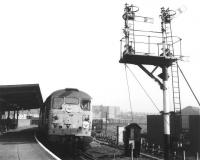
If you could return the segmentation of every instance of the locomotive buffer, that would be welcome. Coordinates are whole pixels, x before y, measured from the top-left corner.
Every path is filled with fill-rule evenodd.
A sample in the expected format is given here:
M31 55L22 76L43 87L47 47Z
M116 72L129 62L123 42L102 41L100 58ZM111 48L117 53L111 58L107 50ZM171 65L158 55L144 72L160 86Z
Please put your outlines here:
M125 6L123 18L125 22L125 26L123 30L124 32L124 36L121 40L121 49L120 63L129 64L133 64L139 66L145 73L156 81L159 85L163 92L163 109L164 131L164 160L170 160L170 110L168 102L167 85L168 79L169 77L168 72L168 68L177 63L181 56L181 38L172 36L171 27L171 21L174 15L175 15L175 11L163 8L161 8L161 32L150 31L134 30L134 24L138 17L134 14L140 9L138 7L131 5L126 4ZM161 68L162 72L157 78L154 73L158 68ZM150 65L156 67L150 72L144 65ZM177 44L179 44L179 55L174 54ZM148 17L144 17L144 22L147 22ZM143 35L147 33L149 35ZM143 38L143 41L140 39Z

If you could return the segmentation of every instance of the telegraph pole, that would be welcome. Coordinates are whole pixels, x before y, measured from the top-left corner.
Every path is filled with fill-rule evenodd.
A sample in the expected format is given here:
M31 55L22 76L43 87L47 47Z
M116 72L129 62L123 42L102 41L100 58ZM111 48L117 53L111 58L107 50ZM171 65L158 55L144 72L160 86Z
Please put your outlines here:
M105 132L106 137L107 135L107 123L108 115L108 111L106 111L106 119Z

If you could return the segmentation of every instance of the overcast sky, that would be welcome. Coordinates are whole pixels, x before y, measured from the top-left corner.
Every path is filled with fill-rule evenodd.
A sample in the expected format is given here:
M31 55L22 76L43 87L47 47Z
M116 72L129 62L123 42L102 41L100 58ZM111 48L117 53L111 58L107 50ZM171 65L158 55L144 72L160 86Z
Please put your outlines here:
M77 88L90 94L93 98L93 104L98 105L104 105L119 106L124 110L130 110L125 74L124 65L119 63L120 53L120 40L123 35L122 30L124 23L122 17L125 2L132 3L140 8L138 15L148 16L154 18L154 25L146 24L152 29L160 31L160 22L159 20L160 8L164 6L175 10L181 7L184 7L184 12L176 17L172 23L173 34L179 36L183 39L183 54L189 56L189 62L180 62L180 65L198 98L200 95L200 77L198 72L200 65L199 61L200 57L200 47L199 43L200 33L200 18L198 1L180 0L137 0L133 1L117 0L79 0L67 1L61 0L57 1L47 0L49 1L39 0L30 1L28 0L21 0L15 1L8 0L4 1L0 1L0 53L1 61L0 66L1 74L0 85L21 84L28 84L39 83L41 88L42 94L44 100L53 91L69 87L72 88ZM129 75L129 82L131 89L131 95L133 111L138 112L158 112L144 93L136 81ZM136 66L130 66L132 70L156 103L160 110L162 110L162 93L155 81L151 79ZM183 107L189 105L198 106L195 100L187 87L186 83L181 78L181 94Z

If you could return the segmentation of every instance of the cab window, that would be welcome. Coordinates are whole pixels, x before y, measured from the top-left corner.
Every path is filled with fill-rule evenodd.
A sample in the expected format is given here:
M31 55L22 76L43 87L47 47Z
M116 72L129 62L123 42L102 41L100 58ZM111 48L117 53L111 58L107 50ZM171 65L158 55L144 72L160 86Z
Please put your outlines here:
M90 109L90 101L88 100L82 100L81 103L81 109L87 111L91 110Z
M53 99L53 108L56 109L61 109L62 107L63 102L64 104L64 98L60 98L56 97Z
M75 98L67 97L64 98L65 104L69 104L78 105L79 103L79 99Z

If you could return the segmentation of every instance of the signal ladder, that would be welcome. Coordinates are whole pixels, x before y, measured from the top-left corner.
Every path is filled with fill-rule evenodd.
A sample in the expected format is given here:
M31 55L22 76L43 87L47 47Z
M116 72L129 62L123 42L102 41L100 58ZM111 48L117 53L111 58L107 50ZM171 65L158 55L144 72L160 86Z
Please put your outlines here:
M178 66L177 62L174 62L171 67L172 84L173 97L174 113L182 115L181 114L181 103L180 92L180 88L179 77Z
M173 96L173 100L174 112L175 113L179 115L181 115L181 105L180 90L179 75L178 68L178 64L176 60L171 66L172 85ZM173 39L171 27L171 23L167 23L169 24L165 25L165 29L166 33L165 34L166 42L168 42L168 40L172 42L172 44L167 48L169 48L171 53L172 53L174 57L175 56L174 51L173 43Z

